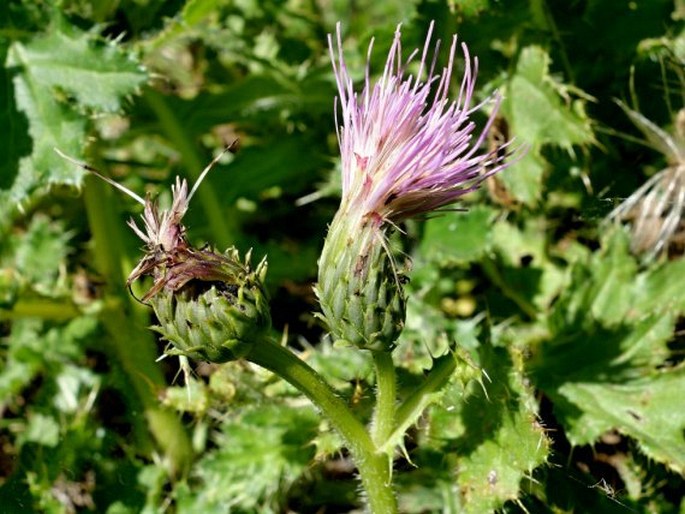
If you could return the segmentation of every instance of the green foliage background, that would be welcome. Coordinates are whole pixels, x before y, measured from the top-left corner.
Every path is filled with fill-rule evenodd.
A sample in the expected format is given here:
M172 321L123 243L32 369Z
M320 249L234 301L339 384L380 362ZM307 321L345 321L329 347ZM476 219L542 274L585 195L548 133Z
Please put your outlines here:
M123 281L140 256L139 243L124 222L140 210L137 204L53 153L53 147L87 161L140 195L147 191L168 200L170 183L177 174L193 180L217 151L238 138L240 151L223 159L201 187L186 219L192 241L268 254L274 330L335 385L362 417L367 415L374 382L366 355L330 345L314 317L316 260L339 193L337 145L333 125L334 86L325 39L340 20L349 68L361 79L368 41L375 35L374 66L378 71L398 22L403 22L404 49L420 47L431 19L444 42L456 32L479 59L481 98L497 88L505 95L498 130L528 148L526 155L466 202L467 209L408 224L406 252L414 260L407 326L396 354L401 395L408 398L434 357L455 343L459 369L446 388L426 398L427 410L397 442L396 469L401 512L620 512L685 513L685 377L682 336L685 301L683 246L674 245L662 259L646 262L630 254L627 231L601 222L614 205L664 165L664 156L646 146L614 99L621 99L668 132L684 99L685 7L682 1L392 0L382 2L214 0L10 0L0 4L0 306L0 505L2 512L105 513L346 512L360 508L353 467L336 436L296 392L267 373L238 362L219 366L195 363L184 377L176 360L154 361L164 347L148 329L151 312L128 295Z

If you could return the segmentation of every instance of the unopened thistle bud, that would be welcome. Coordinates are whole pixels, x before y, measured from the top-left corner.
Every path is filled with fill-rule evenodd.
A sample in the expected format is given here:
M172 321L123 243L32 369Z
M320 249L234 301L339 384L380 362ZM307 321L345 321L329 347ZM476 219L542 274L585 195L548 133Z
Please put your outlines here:
M447 68L435 70L435 57L429 58L432 28L431 23L416 75L405 75L409 63L418 53L412 53L407 62L402 63L401 36L399 25L382 74L376 82L371 81L368 62L362 92L356 93L343 57L340 29L338 24L336 44L329 35L329 46L339 93L336 103L336 124L342 164L342 198L340 207L330 227L319 263L317 291L324 317L334 337L362 348L377 351L392 351L403 326L405 317L404 278L394 259L387 236L389 231L408 218L427 213L453 203L463 195L476 189L484 179L505 167L509 144L482 153L478 153L495 118L500 100L499 95L494 95L494 106L484 129L476 136L475 124L469 117L483 105L471 106L477 71L477 60L471 61L466 45L461 45L465 60L463 77L457 99L451 101L448 96L457 48L456 35L452 41ZM338 103L343 122L338 121Z
M144 199L131 191L105 177L88 165L75 161L59 152L64 157L93 173L133 198L144 206L142 217L144 229L140 229L132 219L128 224L145 243L147 252L126 280L128 286L141 277L147 275L153 277L153 285L142 298L142 302L149 302L155 310L159 323L154 329L165 337L171 345L166 354L179 355L219 363L244 357L254 345L259 343L269 330L271 321L266 291L263 284L267 268L265 259L253 270L250 265L249 252L243 262L234 247L221 254L209 248L195 249L188 243L182 221L191 199L204 177L220 157L213 160L202 173L189 194L187 181L177 178L172 188L172 206L168 209L162 209L148 197Z

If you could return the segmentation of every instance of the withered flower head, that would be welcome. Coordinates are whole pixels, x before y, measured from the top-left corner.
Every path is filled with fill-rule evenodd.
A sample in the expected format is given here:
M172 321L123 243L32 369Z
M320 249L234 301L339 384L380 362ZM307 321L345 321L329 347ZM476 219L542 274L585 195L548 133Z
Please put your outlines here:
M127 223L146 244L146 253L128 277L127 285L146 275L153 277L153 286L142 296L142 301L150 303L156 312L160 325L154 328L175 346L165 353L184 355L213 362L223 362L243 357L270 327L270 316L266 294L263 284L267 266L264 258L254 271L250 265L250 252L242 261L236 249L230 248L224 254L207 247L196 249L188 243L182 221L191 199L205 176L222 155L217 156L203 171L190 193L186 180L177 177L172 189L172 203L170 209L162 209L149 196L144 199L85 164L71 159L57 150L60 155L95 174L144 206L143 219L144 231L132 219Z
M681 109L674 118L674 130L668 133L640 113L629 108L622 103L617 102L635 125L645 136L647 145L661 153L666 160L667 166L655 174L627 198L608 215L609 220L624 222L629 225L631 240L631 250L645 259L649 260L682 244L683 235L685 231L685 109Z

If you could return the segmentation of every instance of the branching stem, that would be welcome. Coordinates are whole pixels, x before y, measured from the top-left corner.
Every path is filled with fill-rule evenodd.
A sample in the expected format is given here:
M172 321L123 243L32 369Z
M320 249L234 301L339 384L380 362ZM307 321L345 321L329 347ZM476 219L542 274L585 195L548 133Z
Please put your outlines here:
M345 402L339 397L319 374L291 351L271 340L267 340L255 345L247 356L247 360L273 372L294 386L304 394L317 406L343 438L354 458L360 474L362 483L367 495L368 507L373 514L393 514L397 512L397 505L391 482L391 477L386 454L379 452L364 426L352 413Z

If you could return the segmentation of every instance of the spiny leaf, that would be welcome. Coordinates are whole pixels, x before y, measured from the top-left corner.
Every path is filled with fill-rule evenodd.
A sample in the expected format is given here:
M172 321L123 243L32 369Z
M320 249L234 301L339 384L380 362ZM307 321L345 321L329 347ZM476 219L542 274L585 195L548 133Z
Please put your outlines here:
M277 512L275 494L287 484L292 482L306 468L314 454L314 447L310 444L316 435L319 420L313 408L297 408L275 405L263 405L249 410L240 416L227 421L217 441L219 448L206 456L197 464L196 473L204 484L195 497L189 496L179 498L179 507L192 506L196 512L225 512L234 508L250 511Z
M603 249L575 265L573 281L556 304L550 325L551 333L548 340L536 344L530 366L537 384L554 402L556 415L568 430L569 439L575 444L593 443L606 431L615 429L635 439L647 455L682 473L685 468L685 440L682 434L685 427L685 415L673 406L678 404L677 392L683 387L684 376L682 370L670 370L665 366L670 354L668 344L672 338L676 321L685 304L685 294L675 278L685 273L685 261L672 261L639 273L634 257L630 256L625 233L618 231L605 241Z
M589 97L582 92L562 83L550 74L551 59L545 50L537 46L529 46L522 50L518 60L516 69L507 86L507 95L503 106L503 110L510 125L511 133L521 141L532 144L525 157L501 174L502 179L508 187L511 193L524 203L533 204L541 197L542 175L547 165L540 151L545 144L560 146L572 154L574 145L587 145L593 142L594 138L590 120L585 111L585 104Z
M577 262L573 269L572 287L568 288L556 304L551 318L553 330L577 329L579 325L585 324L591 326L599 323L606 327L622 324L635 324L653 315L685 310L685 291L673 277L681 276L685 271L685 260L676 260L668 262L639 273L635 259L629 253L628 241L625 232L619 230L608 235L601 251L593 254L584 262Z
M8 49L6 63L11 72L13 90L8 96L11 102L8 110L12 119L8 120L15 141L26 141L26 130L31 141L31 150L18 153L2 164L11 174L2 181L5 188L0 194L2 201L0 216L5 222L14 208L24 202L39 189L55 184L79 186L84 172L58 157L52 149L59 146L66 154L79 155L85 143L87 118L76 110L90 110L100 112L109 112L121 109L121 99L135 92L146 78L146 74L112 42L97 44L94 37L90 37L65 22L54 22L46 33L38 36L26 43L15 41ZM70 98L77 104L75 109L70 104ZM28 147L23 143L20 148Z
M123 52L115 42L98 40L65 23L55 23L45 35L37 37L25 45L17 41L12 47L9 62L10 66L19 66L22 70L22 75L33 87L41 90L49 96L56 97L60 94L72 97L81 107L107 112L112 112L121 109L121 100L136 91L148 77L141 66Z
M570 382L560 386L559 393L575 407L576 415L567 415L566 419L569 439L575 444L586 444L594 442L606 431L614 429L637 440L643 452L651 458L666 465L680 474L685 472L685 438L682 433L685 428L685 409L677 407L682 404L682 392L685 387L685 374L682 369L621 384L577 383Z
M523 49L520 55L515 72L508 85L509 95L504 108L509 115L513 134L525 141L534 142L538 145L553 144L571 151L573 145L586 145L594 141L590 120L585 111L585 103L588 98L586 94L573 100L572 95L580 92L562 83L550 75L550 57L545 50L537 46L530 46Z
M452 500L462 508L459 512L478 513L491 512L500 507L507 501L518 498L521 484L546 458L549 443L543 429L537 421L535 400L531 389L525 382L522 372L522 360L520 352L512 347L509 351L484 344L479 348L481 365L493 382L483 380L481 384L472 382L465 397L459 391L460 385L456 384L443 397L441 404L430 408L427 439L422 445L437 446L437 450L450 461L459 490L458 496Z
M542 427L537 421L533 392L524 379L521 356L516 349L511 349L511 354L507 357L502 350L496 349L490 353L486 350L482 365L493 379L493 383L484 385L488 393L476 389L472 399L468 402L462 415L467 429L463 437L465 458L459 459L457 478L466 512L473 513L489 512L502 506L506 501L517 499L522 482L531 475L534 468L544 463L547 456L549 442ZM480 427L481 433L475 431L476 427Z

